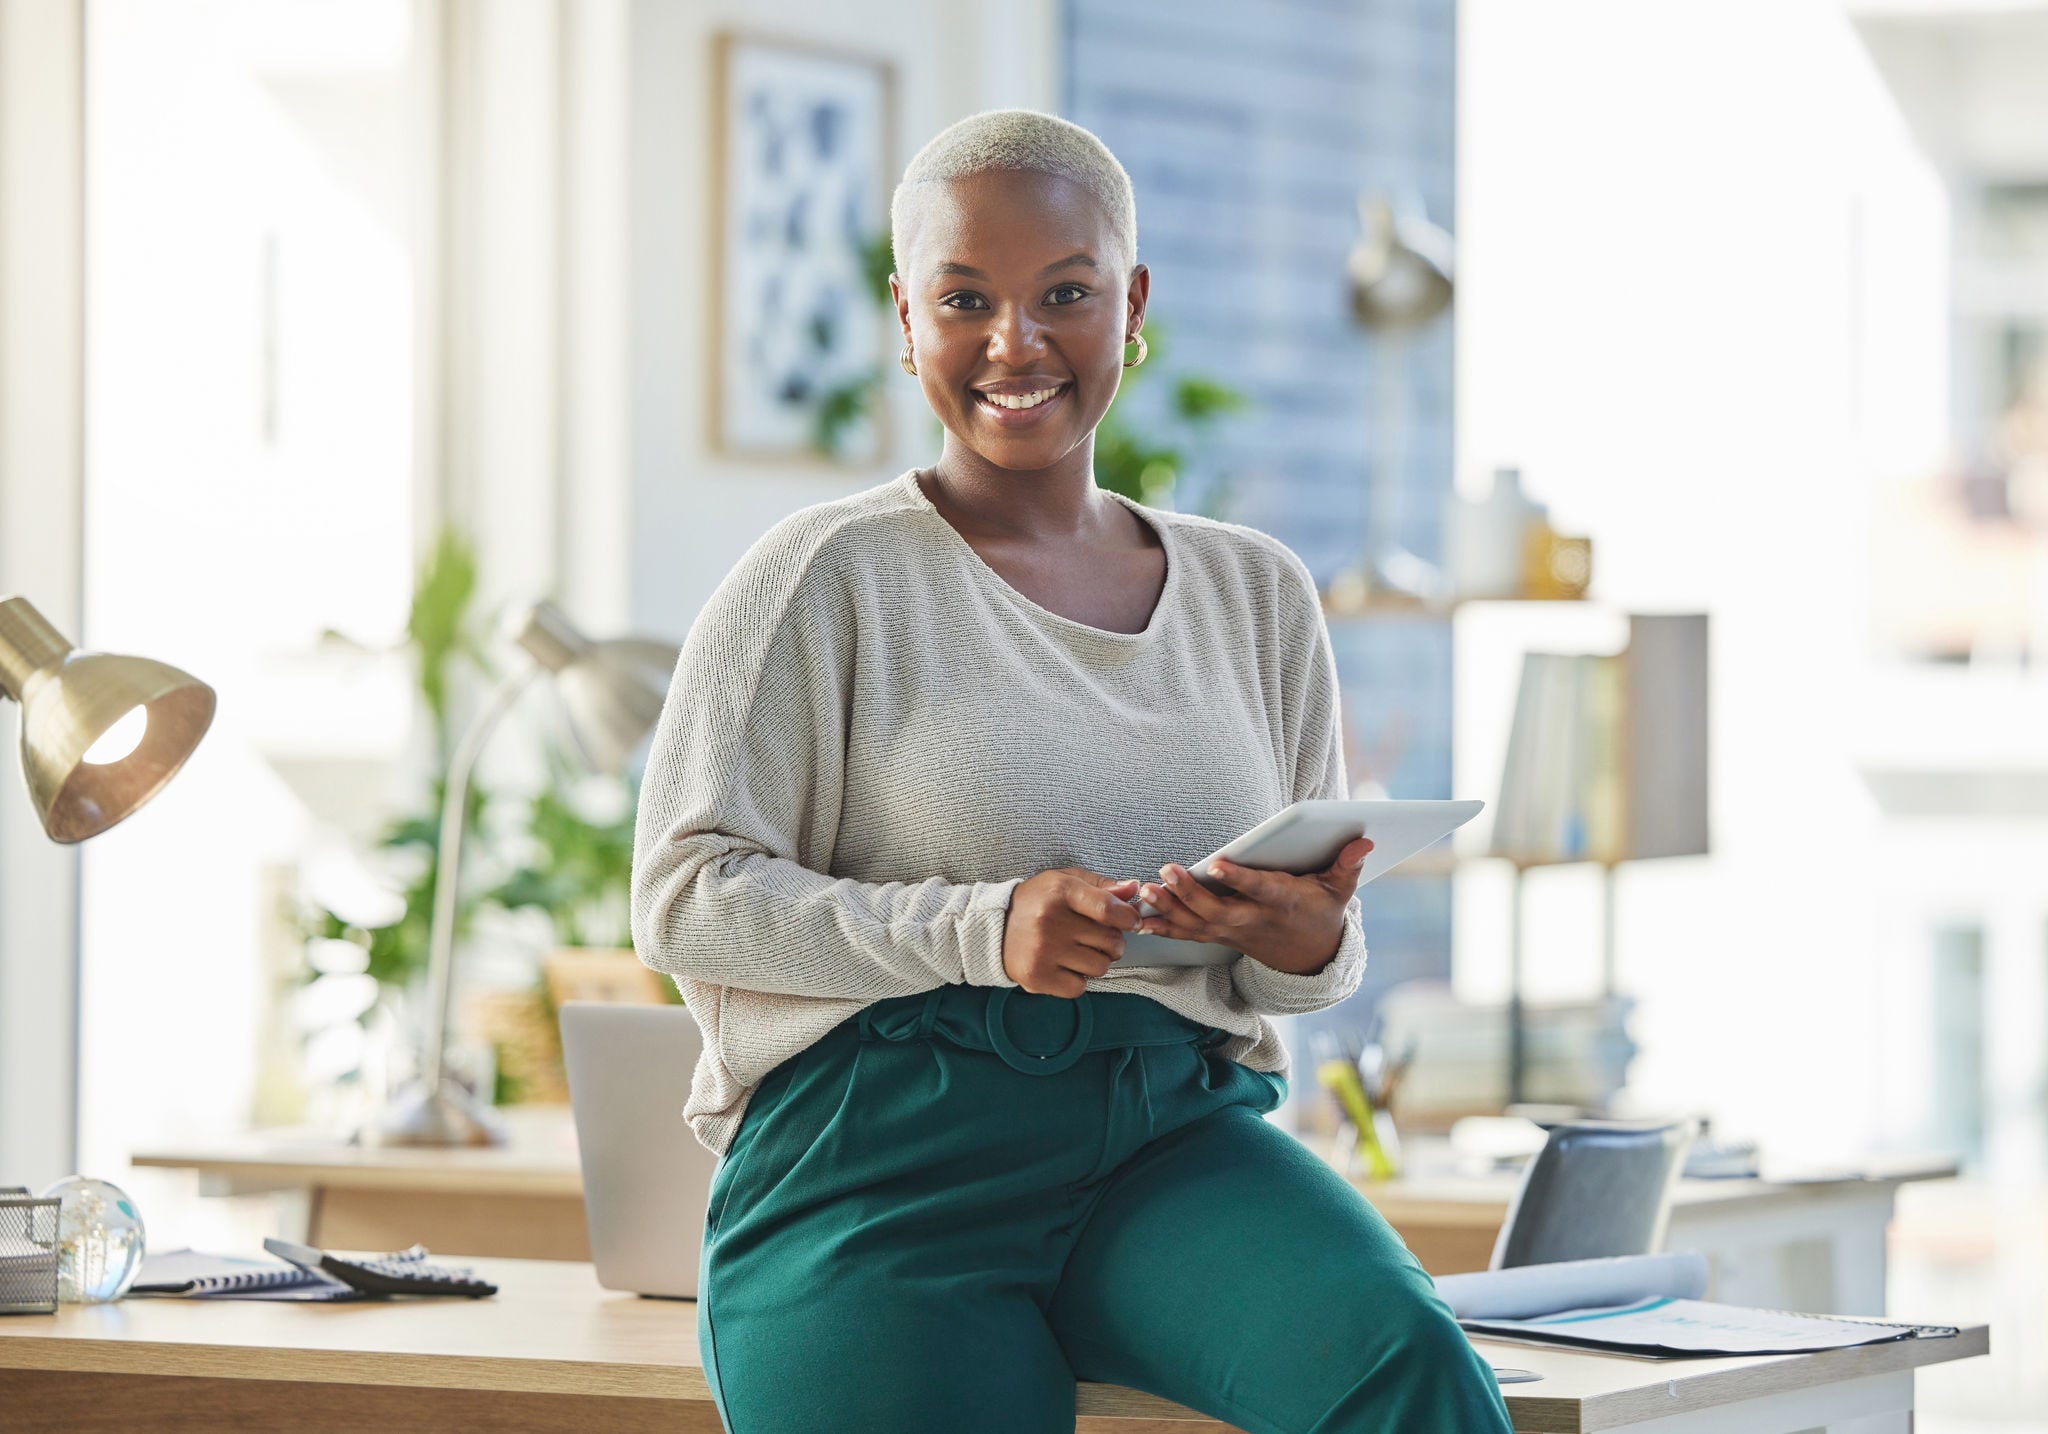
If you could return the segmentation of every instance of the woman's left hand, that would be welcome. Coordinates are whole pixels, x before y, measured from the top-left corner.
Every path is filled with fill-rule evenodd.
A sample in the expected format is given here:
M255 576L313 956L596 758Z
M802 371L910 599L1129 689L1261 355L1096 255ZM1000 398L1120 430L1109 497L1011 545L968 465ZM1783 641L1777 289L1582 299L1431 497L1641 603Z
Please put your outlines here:
M1223 944L1286 974L1314 974L1330 962L1341 944L1345 909L1356 891L1359 870L1374 844L1363 836L1345 845L1327 870L1301 875L1250 868L1222 861L1211 861L1212 876L1230 889L1219 894L1195 879L1184 867L1170 863L1160 869L1163 881L1142 884L1138 895L1160 913L1143 919L1136 930L1177 939Z

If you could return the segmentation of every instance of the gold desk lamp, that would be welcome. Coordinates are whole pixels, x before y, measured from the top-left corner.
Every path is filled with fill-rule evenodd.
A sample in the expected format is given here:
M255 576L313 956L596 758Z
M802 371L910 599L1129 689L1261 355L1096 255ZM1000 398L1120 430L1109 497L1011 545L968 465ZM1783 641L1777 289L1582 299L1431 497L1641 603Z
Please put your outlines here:
M476 1097L445 1071L445 1044L452 982L454 925L466 791L476 760L499 719L532 680L546 674L563 700L576 752L592 771L618 771L659 717L679 651L675 645L634 637L595 642L586 637L552 604L541 602L512 613L507 632L534 660L500 684L458 743L450 761L440 822L428 978L431 1003L420 1075L395 1095L388 1107L356 1132L355 1144L366 1146L494 1146L506 1144L508 1132L489 1102Z
M179 669L147 658L79 652L23 597L0 598L0 695L22 704L21 763L36 816L52 840L67 844L82 842L117 824L153 797L176 773L207 731L217 706L212 688ZM144 726L132 749L95 758L95 747L124 718L141 709Z

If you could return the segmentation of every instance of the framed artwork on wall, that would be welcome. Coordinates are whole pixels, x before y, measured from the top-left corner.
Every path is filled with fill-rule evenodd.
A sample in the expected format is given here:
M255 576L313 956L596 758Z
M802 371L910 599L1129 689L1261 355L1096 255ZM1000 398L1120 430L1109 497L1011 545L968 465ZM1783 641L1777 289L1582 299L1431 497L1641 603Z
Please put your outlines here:
M887 62L844 51L728 31L716 40L717 205L715 222L710 424L712 450L736 457L866 464L880 460L888 445L886 404L861 401L857 417L822 427L821 416L830 405L844 409L850 391L876 383L892 358L886 312L871 292L864 255L887 230L895 120L893 70Z

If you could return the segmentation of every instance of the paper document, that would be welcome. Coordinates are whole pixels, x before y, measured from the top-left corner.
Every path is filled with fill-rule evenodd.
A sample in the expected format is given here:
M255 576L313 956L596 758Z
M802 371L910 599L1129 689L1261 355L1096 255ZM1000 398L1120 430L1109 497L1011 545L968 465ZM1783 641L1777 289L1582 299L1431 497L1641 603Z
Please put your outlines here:
M1808 1352L1919 1337L1955 1336L1956 1327L1908 1325L1758 1309L1661 1296L1619 1308L1572 1310L1554 1316L1512 1320L1460 1320L1460 1325L1471 1333L1603 1349L1667 1355L1722 1355Z
M1749 1308L1699 1300L1707 1279L1704 1255L1689 1252L1566 1262L1442 1277L1436 1285L1466 1331L1491 1337L1666 1357L1807 1352L1918 1337L1953 1337L1958 1328Z
M1435 1284L1458 1318L1516 1319L1555 1314L1570 1309L1627 1305L1656 1296L1696 1298L1705 1292L1709 1273L1705 1256L1697 1251L1547 1263L1438 1277Z

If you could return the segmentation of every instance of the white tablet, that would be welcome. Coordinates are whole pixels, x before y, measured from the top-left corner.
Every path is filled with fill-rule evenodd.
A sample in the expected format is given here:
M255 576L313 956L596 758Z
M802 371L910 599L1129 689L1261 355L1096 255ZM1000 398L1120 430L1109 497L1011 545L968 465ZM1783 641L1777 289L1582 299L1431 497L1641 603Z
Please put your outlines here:
M1366 800L1322 799L1296 802L1236 838L1212 854L1251 868L1277 870L1299 875L1326 870L1346 844L1364 835L1374 842L1358 878L1360 887L1455 830L1481 811L1486 803L1477 799L1433 800ZM1241 954L1218 943L1191 942L1147 933L1126 932L1124 956L1113 966L1162 965L1180 966L1220 964ZM1224 885L1210 877L1207 858L1187 866L1192 875L1214 889ZM1139 903L1143 915L1157 914L1149 903Z

